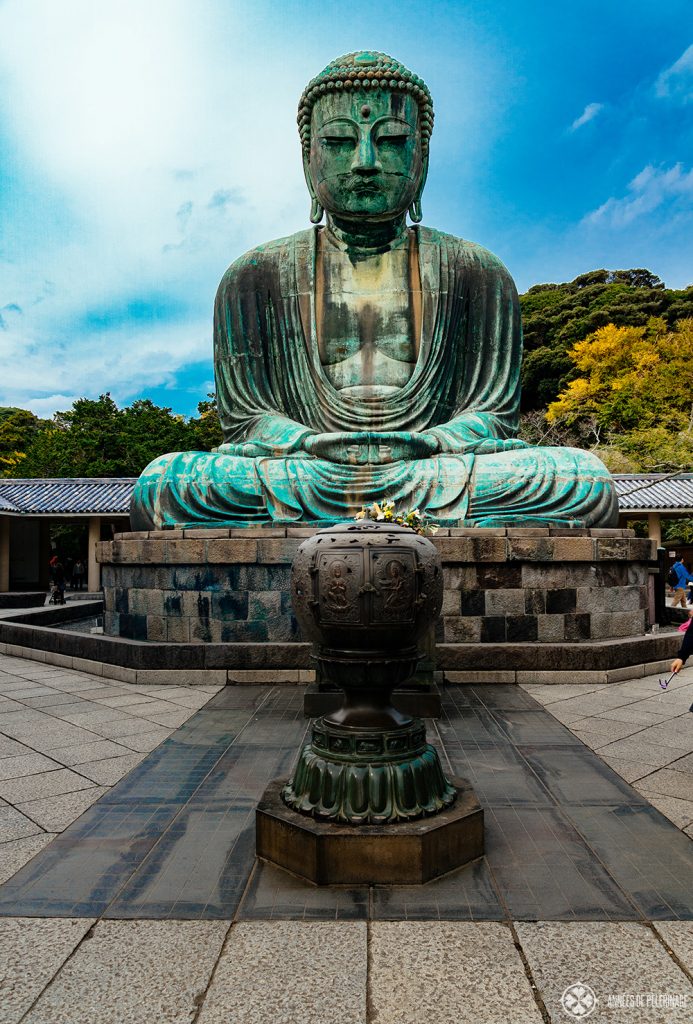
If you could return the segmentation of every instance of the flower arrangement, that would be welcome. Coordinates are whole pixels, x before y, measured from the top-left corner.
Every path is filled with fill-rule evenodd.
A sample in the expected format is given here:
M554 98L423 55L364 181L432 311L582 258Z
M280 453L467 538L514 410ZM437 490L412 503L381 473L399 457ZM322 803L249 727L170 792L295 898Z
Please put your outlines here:
M438 531L439 527L428 513L420 511L419 507L405 511L396 509L393 501L387 499L379 503L375 502L368 506L364 506L355 517L356 520L370 520L396 524L411 529L419 535L433 535Z

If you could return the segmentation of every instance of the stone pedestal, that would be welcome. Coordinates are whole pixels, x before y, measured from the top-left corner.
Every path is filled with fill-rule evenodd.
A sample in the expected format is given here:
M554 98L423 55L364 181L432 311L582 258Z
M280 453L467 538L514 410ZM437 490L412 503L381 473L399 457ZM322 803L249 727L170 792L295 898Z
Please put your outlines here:
M436 636L438 645L483 645L580 643L643 636L648 625L647 571L656 555L652 541L635 538L631 530L569 530L545 528L443 529L433 539L442 557L445 585L443 609ZM292 643L302 639L291 609L289 590L290 566L301 540L317 531L310 528L265 528L170 531L124 534L96 546L101 565L105 604L105 632L110 635L162 643Z
M258 856L318 885L337 884L421 884L462 866L484 854L483 812L468 782L462 779L451 778L451 782L458 791L455 804L437 815L402 824L347 826L318 821L290 809L281 801L280 792L285 783L282 779L271 783L258 805L256 813L256 848Z

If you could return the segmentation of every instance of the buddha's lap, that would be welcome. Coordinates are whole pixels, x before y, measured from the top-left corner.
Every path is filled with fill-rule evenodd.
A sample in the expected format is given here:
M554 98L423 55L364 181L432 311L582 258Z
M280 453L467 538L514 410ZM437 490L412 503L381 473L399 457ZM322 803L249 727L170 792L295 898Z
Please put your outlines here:
M174 476L176 480L222 485L226 481L247 491L257 490L262 479L290 479L296 487L302 480L311 481L320 478L338 483L379 478L428 478L437 474L469 476L473 467L472 490L481 485L486 489L533 475L548 475L559 478L565 486L578 479L584 482L607 481L611 478L600 460L590 452L579 449L526 447L491 454L475 455L442 454L430 458L381 464L354 465L329 462L320 458L297 456L252 458L221 453L197 452L166 454L153 461L144 472L149 477Z

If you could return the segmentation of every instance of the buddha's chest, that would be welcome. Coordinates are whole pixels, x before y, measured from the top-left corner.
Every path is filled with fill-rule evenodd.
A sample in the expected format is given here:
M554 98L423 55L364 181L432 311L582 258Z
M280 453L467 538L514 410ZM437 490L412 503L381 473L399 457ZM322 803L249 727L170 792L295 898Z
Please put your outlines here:
M409 253L403 248L353 263L346 254L338 250L324 252L321 260L317 310L321 360L328 379L336 389L356 396L387 394L404 386L411 376L416 360L415 297L412 292Z

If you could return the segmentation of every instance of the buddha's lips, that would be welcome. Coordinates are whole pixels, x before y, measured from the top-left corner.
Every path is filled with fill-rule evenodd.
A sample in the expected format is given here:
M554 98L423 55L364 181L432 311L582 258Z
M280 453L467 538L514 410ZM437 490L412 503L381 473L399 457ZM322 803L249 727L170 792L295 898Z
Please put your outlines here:
M349 189L354 192L366 194L375 194L381 192L382 188L376 181L358 179L349 183Z

